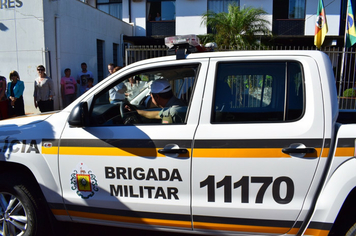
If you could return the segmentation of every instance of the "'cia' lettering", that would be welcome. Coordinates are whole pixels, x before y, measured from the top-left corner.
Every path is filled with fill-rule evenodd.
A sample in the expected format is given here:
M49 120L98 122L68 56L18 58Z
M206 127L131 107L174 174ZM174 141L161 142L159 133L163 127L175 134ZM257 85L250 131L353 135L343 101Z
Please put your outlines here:
M40 153L37 142L36 140L27 140L21 140L23 141L17 140L12 140L10 141L6 139L3 144L2 149L1 147L0 152L2 152L4 153L8 151L8 152L13 153L30 153L35 152L33 153L39 154Z

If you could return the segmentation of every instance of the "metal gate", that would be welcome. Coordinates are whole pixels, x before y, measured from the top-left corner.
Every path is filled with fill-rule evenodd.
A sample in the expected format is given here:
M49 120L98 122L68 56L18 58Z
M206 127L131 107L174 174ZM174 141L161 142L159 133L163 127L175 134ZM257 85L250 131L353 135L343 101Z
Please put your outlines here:
M153 45L149 46L132 46L126 47L125 52L125 65L128 65L138 61L151 58L158 57L166 56L167 54L167 49L168 49L165 45L151 46Z
M356 51L352 48L330 47L321 48L321 51L325 52L329 57L333 68L340 109L356 109L356 72L355 68L356 64ZM126 65L145 59L157 57L166 56L168 48L164 45L160 46L130 46L125 49L125 61ZM219 51L244 50L316 50L316 47L290 47L286 46L280 47L248 47L240 48L242 47L219 48Z

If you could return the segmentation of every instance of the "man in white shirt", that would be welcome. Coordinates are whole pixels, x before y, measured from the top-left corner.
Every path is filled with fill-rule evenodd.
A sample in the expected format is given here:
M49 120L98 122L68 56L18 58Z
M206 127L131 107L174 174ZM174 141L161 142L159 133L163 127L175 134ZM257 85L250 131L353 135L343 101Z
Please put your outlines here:
M121 101L124 101L125 99L125 93L127 89L124 83L119 83L119 84L115 86L109 90L109 100L111 104Z

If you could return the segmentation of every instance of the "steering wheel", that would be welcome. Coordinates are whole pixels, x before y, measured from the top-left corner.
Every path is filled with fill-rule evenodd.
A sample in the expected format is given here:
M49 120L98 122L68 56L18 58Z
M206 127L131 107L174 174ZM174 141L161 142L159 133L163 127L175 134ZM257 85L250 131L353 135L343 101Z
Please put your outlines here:
M142 123L141 118L141 116L136 112L138 111L132 111L130 112L125 114L124 122L123 120L124 125L130 125L135 124Z
M130 106L130 104L126 101L121 101L119 102L120 104L120 114L122 119L126 118L125 117L125 114L127 111L125 108L126 105Z
M122 101L121 103L120 101L120 113L121 117L123 120L125 125L130 124L140 123L141 119L140 115L137 112L135 107L130 104L130 103L126 101ZM131 111L129 111L126 109L125 108L126 105L130 107L131 109Z

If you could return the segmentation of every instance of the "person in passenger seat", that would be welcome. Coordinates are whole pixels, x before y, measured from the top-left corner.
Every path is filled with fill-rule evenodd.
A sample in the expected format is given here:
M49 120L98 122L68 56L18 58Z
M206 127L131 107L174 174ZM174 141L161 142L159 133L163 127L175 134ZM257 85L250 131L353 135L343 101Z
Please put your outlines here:
M186 106L185 102L181 100L174 96L170 83L164 79L160 79L152 82L151 88L150 95L154 104L158 107L163 109L160 111L136 110L138 114L146 118L151 119L162 119L162 123L166 124L169 123L184 123L185 116L186 110ZM131 112L134 108L129 106L124 107Z

